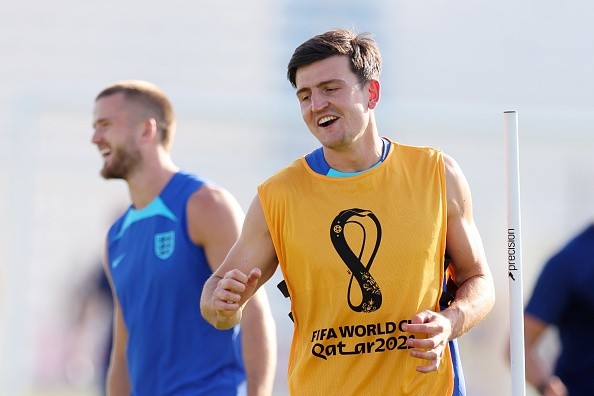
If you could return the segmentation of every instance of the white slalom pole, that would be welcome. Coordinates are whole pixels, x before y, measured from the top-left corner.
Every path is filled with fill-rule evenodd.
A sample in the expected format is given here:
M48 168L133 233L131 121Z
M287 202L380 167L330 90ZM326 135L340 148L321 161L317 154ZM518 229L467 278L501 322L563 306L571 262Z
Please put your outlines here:
M504 111L504 129L506 152L507 202L507 245L506 250L509 291L510 325L510 350L511 362L512 396L526 396L524 337L524 318L523 313L524 309L523 294L522 271L521 228L520 203L520 184L518 130L517 111Z

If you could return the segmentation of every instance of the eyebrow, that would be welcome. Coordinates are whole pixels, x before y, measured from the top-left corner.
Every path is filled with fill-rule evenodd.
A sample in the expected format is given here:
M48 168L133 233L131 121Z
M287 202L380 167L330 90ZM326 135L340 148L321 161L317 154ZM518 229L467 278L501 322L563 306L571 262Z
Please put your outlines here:
M93 122L92 127L95 128L96 128L97 125L100 124L107 122L108 122L108 119L106 118L103 118L99 119Z
M315 87L319 87L318 88L332 83L341 82L341 83L345 81L341 79L331 79L329 80L323 81L315 85ZM311 89L307 87L304 87L297 90L296 93L297 96L302 93L306 91L310 91Z

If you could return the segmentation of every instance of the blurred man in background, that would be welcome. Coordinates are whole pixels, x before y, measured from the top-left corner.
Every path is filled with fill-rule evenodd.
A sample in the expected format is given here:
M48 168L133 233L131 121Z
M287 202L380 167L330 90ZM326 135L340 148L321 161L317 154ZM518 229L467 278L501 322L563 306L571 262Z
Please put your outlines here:
M524 319L526 380L544 396L594 396L594 224L591 224L575 236L546 262L538 278L525 310ZM560 353L555 362L553 372L547 369L552 366L543 361L539 354L538 348L547 328L557 328L560 342Z
M98 94L95 101L92 142L96 145L104 159L101 175L107 179L123 179L127 183L132 204L111 227L107 236L104 266L113 291L115 311L114 335L108 379L109 395L269 395L272 389L276 363L275 327L264 289L248 305L242 324L223 332L215 330L200 315L198 304L204 283L221 262L239 235L243 213L238 203L228 191L197 176L180 170L173 162L170 154L175 128L174 112L169 101L161 90L151 83L140 81L122 81L107 87Z

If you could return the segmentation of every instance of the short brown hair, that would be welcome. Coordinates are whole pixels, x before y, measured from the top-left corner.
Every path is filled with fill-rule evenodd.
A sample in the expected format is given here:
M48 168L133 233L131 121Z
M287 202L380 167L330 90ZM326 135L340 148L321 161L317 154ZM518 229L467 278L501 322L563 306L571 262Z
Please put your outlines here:
M155 85L146 81L136 80L123 80L115 83L107 87L100 92L94 100L120 93L123 93L126 100L139 105L156 121L158 130L160 131L161 143L168 152L171 148L175 131L175 116L172 105L167 97L162 90Z
M334 56L342 55L346 56L350 59L351 69L357 76L359 83L363 84L373 79L378 79L381 72L381 56L378 45L369 33L356 33L352 31L344 29L335 29L315 36L297 47L290 60L288 66L287 77L293 87L296 88L296 74L299 67Z

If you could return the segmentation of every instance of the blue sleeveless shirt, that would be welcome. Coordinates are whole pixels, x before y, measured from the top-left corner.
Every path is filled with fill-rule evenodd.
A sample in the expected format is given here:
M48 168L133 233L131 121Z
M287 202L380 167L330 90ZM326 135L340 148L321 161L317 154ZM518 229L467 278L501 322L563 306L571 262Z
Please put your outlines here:
M161 192L147 207L137 210L131 206L111 227L108 234L108 251L109 267L128 333L127 358L132 395L239 395L241 389L245 390L245 375L241 351L239 327L224 331L218 330L204 320L200 314L199 303L202 287L212 272L207 262L203 248L194 244L188 234L186 207L189 197L204 184L205 180L184 172L177 172Z

